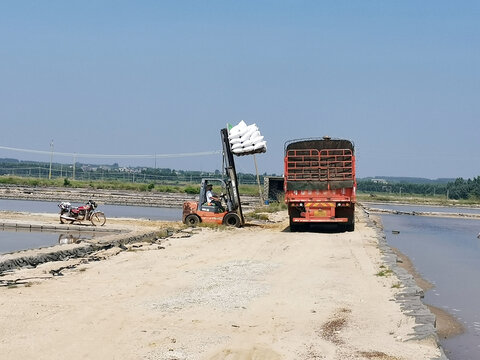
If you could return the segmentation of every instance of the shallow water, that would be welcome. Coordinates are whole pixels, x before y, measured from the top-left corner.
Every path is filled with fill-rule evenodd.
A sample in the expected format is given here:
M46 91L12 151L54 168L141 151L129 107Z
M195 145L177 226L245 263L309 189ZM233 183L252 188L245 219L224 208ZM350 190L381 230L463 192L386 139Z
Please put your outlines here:
M144 218L154 220L181 221L182 217L182 208L151 207L130 206L114 205L100 205L96 210L104 212L107 218L112 217ZM24 200L8 200L0 199L0 210L24 212L43 213L59 213L58 202ZM71 202L73 206L80 206L85 204Z
M453 213L461 213L476 214L480 214L480 208L470 207L439 206L408 205L401 205L381 203L366 202L365 205L371 208L405 211L412 212L412 211L421 212L430 212Z
M478 280L480 276L480 240L476 237L480 230L480 220L426 217L386 214L381 216L387 241L392 246L397 248L411 259L418 272L427 280L434 284L434 288L426 293L424 301L429 304L442 308L457 318L465 327L465 333L450 339L440 339L449 360L480 360L480 312L478 308L478 300L480 296L480 286ZM400 231L396 235L391 231Z
M0 254L10 253L22 250L41 248L61 244L73 243L79 240L86 240L91 239L96 236L98 236L98 234L86 232L78 232L58 233L34 231L30 232L24 231L7 230L1 231L0 229Z
M90 239L96 234L83 232L81 234L77 232L69 232L66 234L61 234L57 232L21 231L17 231L9 229L3 231L0 227L0 254L22 250L51 246L67 241L66 236L71 234L76 239ZM152 207L127 206L115 205L99 205L98 210L105 213L108 223L108 218L141 218L154 220L181 221L182 213L182 209L176 208ZM0 210L37 213L54 213L59 213L58 202L19 200L6 200L0 199ZM80 206L80 203L72 203L73 206ZM59 237L63 235L63 239Z

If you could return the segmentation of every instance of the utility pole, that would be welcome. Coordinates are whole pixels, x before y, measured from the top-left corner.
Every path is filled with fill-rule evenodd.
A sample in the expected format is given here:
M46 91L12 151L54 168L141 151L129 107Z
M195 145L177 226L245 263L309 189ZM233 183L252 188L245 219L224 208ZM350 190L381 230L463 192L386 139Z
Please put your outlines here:
M257 163L255 154L253 154L254 161L256 172L256 177L259 191L260 203L263 204L263 198L261 188L259 177Z
M73 163L73 168L72 179L75 180L75 174L76 158L76 153L74 154Z
M49 175L49 180L51 179L52 165L53 151L54 147L53 143L53 139L52 138L50 145L50 151L51 149L50 158Z

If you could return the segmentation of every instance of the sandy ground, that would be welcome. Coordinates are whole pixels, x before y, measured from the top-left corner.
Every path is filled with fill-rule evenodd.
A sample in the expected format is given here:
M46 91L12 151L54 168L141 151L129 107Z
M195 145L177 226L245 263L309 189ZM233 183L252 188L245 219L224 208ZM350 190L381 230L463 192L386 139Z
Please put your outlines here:
M435 339L412 340L414 319L403 314L393 298L398 281L394 276L376 277L382 263L375 230L367 226L361 213L354 233L289 233L286 214L280 213L269 226L252 225L239 229L220 229L200 228L190 237L174 236L156 244L133 247L128 251L112 249L102 253L103 261L85 262L78 260L45 264L33 269L20 270L0 278L27 278L26 286L0 287L0 359L149 359L362 359L405 360L431 359L441 355ZM63 276L51 276L49 271L70 263L77 265L62 272Z

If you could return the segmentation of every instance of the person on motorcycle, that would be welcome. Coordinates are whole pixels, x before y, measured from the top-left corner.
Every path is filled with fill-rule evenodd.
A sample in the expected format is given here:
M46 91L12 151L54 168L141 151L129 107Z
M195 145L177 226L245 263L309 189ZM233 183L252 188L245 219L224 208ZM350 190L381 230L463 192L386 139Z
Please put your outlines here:
M208 184L207 187L206 196L207 204L213 204L217 206L223 213L224 209L221 202L221 198L219 197L214 193L213 192L213 186L210 184Z

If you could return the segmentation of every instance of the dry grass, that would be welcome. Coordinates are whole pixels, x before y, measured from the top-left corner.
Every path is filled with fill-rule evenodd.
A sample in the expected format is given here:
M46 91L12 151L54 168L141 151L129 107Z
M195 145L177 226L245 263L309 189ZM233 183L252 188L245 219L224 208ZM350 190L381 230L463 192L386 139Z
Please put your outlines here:
M382 352L376 351L361 351L357 354L367 359L372 360L400 360L402 359L394 356L391 356Z
M343 340L339 336L341 331L347 324L348 316L351 312L351 309L342 308L337 310L334 315L332 319L323 324L321 328L321 335L324 339L333 343L337 345L343 344Z

